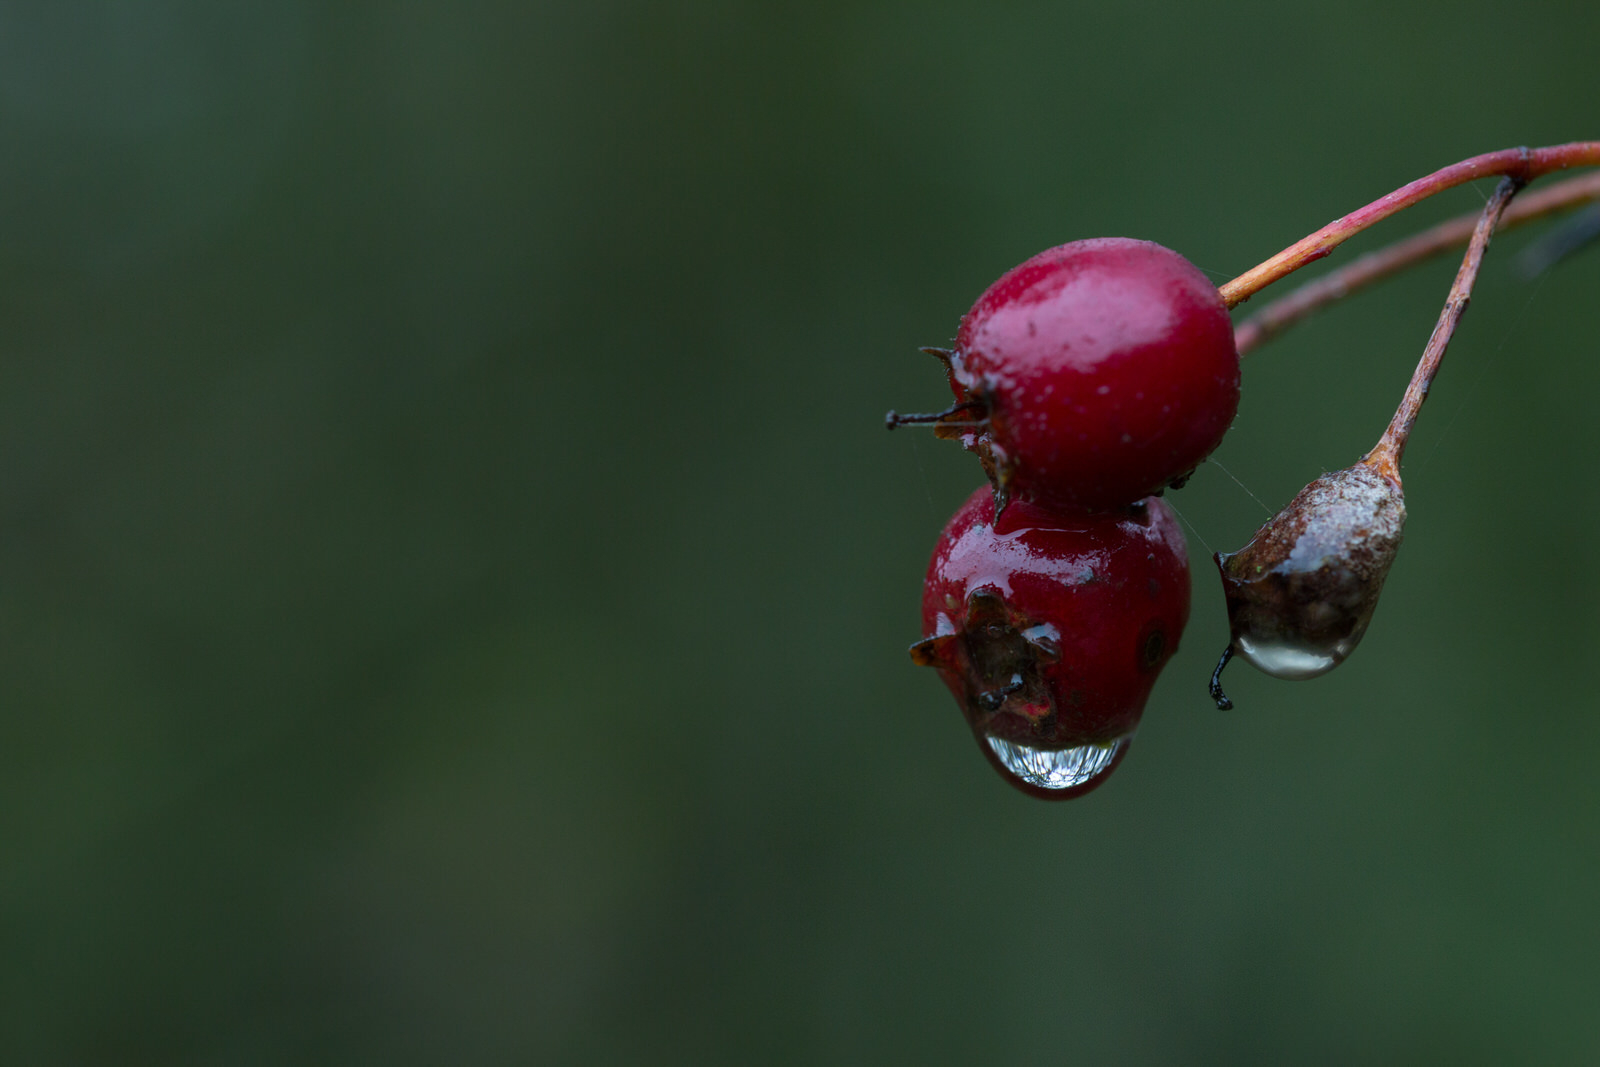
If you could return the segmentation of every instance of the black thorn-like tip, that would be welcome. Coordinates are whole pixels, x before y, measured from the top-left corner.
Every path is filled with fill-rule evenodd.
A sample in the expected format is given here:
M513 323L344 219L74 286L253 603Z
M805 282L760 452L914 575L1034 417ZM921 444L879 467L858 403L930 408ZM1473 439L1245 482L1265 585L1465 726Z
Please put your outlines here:
M905 425L934 425L936 434L941 424L952 419L959 413L982 409L982 401L969 400L955 402L949 407L939 412L911 414L901 414L891 409L885 416L885 425L889 430Z
M1230 643L1223 651L1210 680L1209 693L1218 710L1231 710L1234 706L1223 690L1220 681L1222 672L1233 656L1233 647Z

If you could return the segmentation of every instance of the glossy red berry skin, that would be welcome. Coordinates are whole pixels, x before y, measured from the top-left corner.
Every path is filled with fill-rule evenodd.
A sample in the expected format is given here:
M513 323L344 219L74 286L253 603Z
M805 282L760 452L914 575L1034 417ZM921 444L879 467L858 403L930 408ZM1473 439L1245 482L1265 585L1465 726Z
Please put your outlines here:
M1115 513L1064 516L1021 500L1012 503L995 523L993 492L987 486L974 493L945 527L929 565L922 608L925 638L910 649L915 662L936 667L959 704L985 756L1010 783L1030 795L1057 800L1083 795L1104 780L1124 755L1159 672L1176 649L1189 613L1190 583L1185 542L1170 506L1152 497Z
M1123 507L1184 478L1217 447L1234 418L1239 400L1240 370L1230 317L1214 285L1185 258L1159 245L1126 237L1077 241L1042 252L1002 275L963 318L949 362L951 386L959 403L972 404L940 430L978 454L1003 498L1014 497L1060 508L1103 511Z

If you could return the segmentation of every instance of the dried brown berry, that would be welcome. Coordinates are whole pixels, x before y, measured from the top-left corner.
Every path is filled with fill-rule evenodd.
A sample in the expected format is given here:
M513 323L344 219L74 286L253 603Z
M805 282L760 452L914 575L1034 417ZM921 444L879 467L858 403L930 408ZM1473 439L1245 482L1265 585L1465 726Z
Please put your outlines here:
M1266 674L1285 679L1309 679L1334 668L1352 652L1367 629L1389 570L1401 544L1406 511L1402 486L1381 464L1364 461L1349 468L1321 476L1310 483L1238 552L1216 554L1226 597L1232 639L1222 663L1236 652ZM1218 684L1221 663L1211 685L1219 707L1231 706Z

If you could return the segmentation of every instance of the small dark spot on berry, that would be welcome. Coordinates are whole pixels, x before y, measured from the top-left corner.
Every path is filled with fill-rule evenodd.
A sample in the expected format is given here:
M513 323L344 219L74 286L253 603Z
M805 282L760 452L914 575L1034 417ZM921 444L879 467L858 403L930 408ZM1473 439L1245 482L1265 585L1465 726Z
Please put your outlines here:
M1161 664L1166 650L1166 638L1163 630L1158 626L1148 633L1143 640L1140 652L1140 669L1146 671L1153 670Z

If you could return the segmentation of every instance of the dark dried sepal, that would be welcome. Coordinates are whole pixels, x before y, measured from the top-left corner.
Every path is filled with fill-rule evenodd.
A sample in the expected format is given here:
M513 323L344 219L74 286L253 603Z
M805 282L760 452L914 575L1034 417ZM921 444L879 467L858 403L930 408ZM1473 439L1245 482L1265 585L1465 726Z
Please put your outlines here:
M1037 724L1053 715L1055 708L1041 669L1061 659L1060 638L1054 626L1034 622L1013 612L998 590L985 587L973 591L967 598L963 619L957 632L934 635L910 645L910 656L917 665L934 667L958 682L970 721L977 722L1005 712L1017 714Z
M926 638L912 644L908 650L913 661L916 665L932 667L953 667L957 664L954 658L958 651L956 647L961 638L956 634L944 634Z

